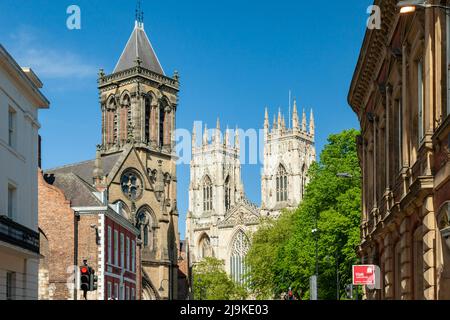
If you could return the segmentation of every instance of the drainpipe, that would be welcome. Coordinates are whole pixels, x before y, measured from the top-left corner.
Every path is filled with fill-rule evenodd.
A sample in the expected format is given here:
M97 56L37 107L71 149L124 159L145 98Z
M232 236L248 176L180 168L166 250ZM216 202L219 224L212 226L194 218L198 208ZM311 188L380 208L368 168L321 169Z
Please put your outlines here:
M79 212L75 212L74 221L74 259L73 264L77 269L78 263L78 225L80 218ZM78 281L77 280L78 271L79 270L75 269L74 290L74 300L77 300L77 296L78 290L77 285Z

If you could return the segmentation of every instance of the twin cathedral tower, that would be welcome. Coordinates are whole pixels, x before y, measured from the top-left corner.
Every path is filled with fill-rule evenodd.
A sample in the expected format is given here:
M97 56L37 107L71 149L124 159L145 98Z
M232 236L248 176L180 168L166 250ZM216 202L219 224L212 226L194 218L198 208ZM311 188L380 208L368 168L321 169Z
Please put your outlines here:
M187 213L186 236L189 247L190 261L193 264L206 257L215 257L224 261L226 270L235 281L243 281L242 277L245 273L244 259L249 248L249 233L256 231L262 217L272 217L277 218L283 209L295 209L301 201L308 181L307 171L316 158L314 138L315 134L315 126L312 110L308 126L305 110L300 121L296 103L295 101L291 126L287 127L285 120L280 111L271 128L269 121L268 109L265 110L264 131L264 163L261 180L261 206L257 207L246 198L241 175L240 148L241 150L239 131L235 131L233 146L229 130L225 131L222 140L219 121L210 142L208 138L208 132L205 126L201 145L197 145L197 136L194 128L192 143L192 158L190 166L189 208Z

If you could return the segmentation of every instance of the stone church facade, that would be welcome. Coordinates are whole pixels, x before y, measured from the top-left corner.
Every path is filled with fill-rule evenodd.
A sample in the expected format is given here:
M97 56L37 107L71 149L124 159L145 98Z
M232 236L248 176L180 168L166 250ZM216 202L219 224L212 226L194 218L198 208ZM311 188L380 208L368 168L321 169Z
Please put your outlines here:
M70 173L75 175L99 191L107 191L108 203L113 206L140 231L141 253L142 299L177 299L179 231L178 226L176 157L174 145L175 118L178 102L179 80L176 72L172 77L166 75L144 30L144 23L137 18L134 29L112 74L106 75L102 69L99 73L98 85L102 118L102 128L101 143L97 148L97 159L49 170L44 173L56 176ZM105 263L105 269L117 267Z
M295 209L302 200L304 189L308 181L307 170L315 160L314 119L312 111L308 131L305 111L300 123L295 102L291 129L287 127L284 117L279 113L271 129L267 108L265 113L264 132L264 166L262 172L261 187L262 203L260 207L250 202L246 197L241 177L240 144L239 130L234 131L234 144L231 145L231 131L227 129L222 136L219 120L213 134L212 141L208 140L208 131L205 126L201 145L197 146L197 135L194 128L192 144L192 157L190 168L189 208L187 214L186 235L191 266L207 257L215 257L224 261L225 269L234 281L243 283L243 276L246 272L245 258L251 243L251 233L256 231L263 217L277 218L283 209Z

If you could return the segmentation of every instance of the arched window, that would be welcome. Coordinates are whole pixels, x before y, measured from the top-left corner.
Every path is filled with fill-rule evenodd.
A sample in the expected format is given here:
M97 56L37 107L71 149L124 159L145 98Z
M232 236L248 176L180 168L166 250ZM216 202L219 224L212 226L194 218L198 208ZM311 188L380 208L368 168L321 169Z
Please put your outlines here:
M228 176L225 181L225 186L224 184L225 192L225 210L227 211L230 209L231 205L231 192L230 181L230 177Z
M145 136L144 138L147 143L151 140L150 133L151 112L151 97L150 95L146 95L145 98L145 128Z
M203 259L209 257L213 257L213 253L211 245L209 236L205 234L204 234L201 239L199 244L199 248L200 250L199 255L200 259Z
M155 228L153 216L152 212L148 208L144 208L138 211L137 220L138 226L141 232L141 239L143 243L144 248L150 251L154 251L154 244L156 236L155 235Z
M283 202L288 200L288 182L287 173L285 169L281 164L280 166L277 173L276 180L276 188L277 202Z
M203 208L205 212L211 211L213 209L212 202L213 195L212 184L211 180L207 175L204 180L203 191L203 200L204 208Z
M247 271L245 264L245 258L249 250L250 242L248 238L242 230L239 230L236 234L232 242L230 262L230 273L233 280L238 283L243 284L244 282L244 277Z
M165 101L162 102L159 114L159 146L162 147L164 146L165 140L164 136L165 128L165 120L166 116L165 109L167 105L167 102Z

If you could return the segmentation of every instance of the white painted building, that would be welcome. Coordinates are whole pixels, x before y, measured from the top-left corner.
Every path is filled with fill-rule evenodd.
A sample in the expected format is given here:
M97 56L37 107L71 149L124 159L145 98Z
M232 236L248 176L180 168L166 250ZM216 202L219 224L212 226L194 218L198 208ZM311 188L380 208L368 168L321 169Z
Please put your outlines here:
M305 187L308 182L307 171L316 158L314 139L314 121L312 110L308 131L305 111L300 124L295 102L291 129L287 128L285 120L279 111L278 121L274 121L272 130L270 130L267 109L265 114L264 137L264 164L261 183L262 201L260 208L246 199L241 176L240 149L239 137L236 133L234 145L230 144L230 133L227 129L222 140L219 121L211 142L208 141L207 128L205 127L201 146L196 146L196 133L194 128L190 177L189 204L186 226L186 234L188 245L189 260L192 265L211 255L224 261L226 270L236 282L243 282L242 274L245 274L245 258L250 246L250 234L257 230L262 217L278 217L282 209L295 209L303 198Z
M24 300L37 299L38 293L39 237L38 228L38 198L37 185L38 163L38 132L40 125L38 121L38 109L49 107L49 102L40 91L43 85L30 68L21 68L5 49L0 44L0 300L10 299Z

